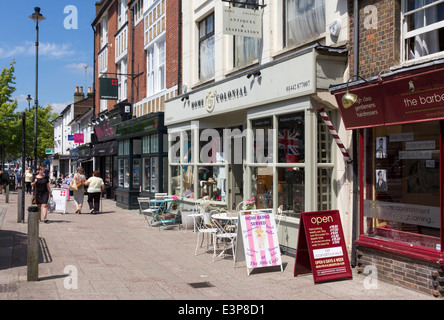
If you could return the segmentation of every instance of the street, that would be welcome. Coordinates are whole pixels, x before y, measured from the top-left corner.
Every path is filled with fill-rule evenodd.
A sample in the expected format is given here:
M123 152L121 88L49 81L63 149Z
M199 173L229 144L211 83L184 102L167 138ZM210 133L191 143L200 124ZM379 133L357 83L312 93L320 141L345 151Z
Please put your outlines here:
M138 210L125 210L118 208L113 200L104 200L102 213L95 215L87 214L86 200L82 215L74 214L75 208L73 200L68 201L68 214L49 213L50 224L40 223L40 247L39 282L28 282L26 260L27 223L17 223L17 192L11 192L10 203L5 205L5 195L0 195L0 208L6 208L6 214L0 216L0 300L195 300L406 300L440 300L428 295L382 282L373 282L374 286L369 286L367 276L353 271L353 279L329 282L315 285L311 274L293 277L294 257L283 255L284 272L279 268L255 269L248 277L244 262L239 262L234 269L231 253L214 261L212 252L206 252L205 243L195 257L196 234L191 230L180 229L176 226L166 228L150 227ZM30 196L26 195L26 209L29 203ZM181 309L182 312L197 311L193 309Z

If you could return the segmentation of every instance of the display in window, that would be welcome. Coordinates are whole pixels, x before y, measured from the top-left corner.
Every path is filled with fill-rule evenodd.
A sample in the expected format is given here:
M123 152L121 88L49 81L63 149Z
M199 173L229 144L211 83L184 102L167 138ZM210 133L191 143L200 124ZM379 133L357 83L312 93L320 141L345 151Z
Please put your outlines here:
M387 181L386 175L387 176L386 170L378 170L380 169L376 170L376 174L377 180L375 186L376 191L380 191L379 192L388 190Z
M305 158L304 137L304 115L303 111L298 113L278 117L279 125L278 133L279 161L281 163L293 163L304 162Z
M364 203L365 231L368 235L436 249L440 248L440 209L441 197L440 168L440 137L441 127L440 122L436 121L425 124L410 124L380 127L365 130L365 180Z
M378 159L382 159L387 157L387 146L386 141L387 141L386 137L377 137L376 140L376 158Z

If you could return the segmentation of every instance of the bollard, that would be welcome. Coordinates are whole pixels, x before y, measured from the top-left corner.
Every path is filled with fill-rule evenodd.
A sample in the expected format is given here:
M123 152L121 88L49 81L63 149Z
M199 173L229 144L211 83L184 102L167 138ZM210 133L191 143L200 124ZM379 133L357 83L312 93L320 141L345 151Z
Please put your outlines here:
M38 274L39 252L39 219L40 221L39 213L39 209L37 205L33 205L28 207L28 221L27 258L27 281L38 281Z
M8 183L5 187L5 203L9 203L9 190L10 188Z

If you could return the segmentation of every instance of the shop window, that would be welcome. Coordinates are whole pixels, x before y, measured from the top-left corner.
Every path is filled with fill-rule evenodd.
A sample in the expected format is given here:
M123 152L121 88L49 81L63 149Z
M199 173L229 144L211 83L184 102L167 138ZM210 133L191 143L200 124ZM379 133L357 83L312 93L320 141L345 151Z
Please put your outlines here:
M332 186L332 182L333 168L318 168L318 177L317 175L318 181L318 200L317 202L318 206L317 210L322 211L331 210L332 198L332 193L333 191Z
M288 216L292 216L299 217L300 213L305 211L305 199L304 195L305 193L305 169L298 167L288 167L286 168L278 168L278 204L283 206L283 213Z
M199 80L204 81L208 80L214 77L215 73L215 56L214 58L215 50L214 21L214 15L213 13L204 19L199 23Z
M141 160L139 159L133 159L133 168L132 166L133 173L132 180L134 189L139 189L140 185L140 177L141 179L140 172Z
M284 18L285 24L285 38L286 46L289 47L297 45L315 39L325 32L326 28L325 7L325 0L306 0L302 1L298 0L285 0L285 14Z
M305 138L304 112L299 112L278 117L278 145L279 163L301 163L305 162L305 149L304 144Z
M194 177L195 173L194 170L194 166L188 165L190 166L184 166L182 167L183 173L182 171L183 183L183 191L184 189L183 196L185 198L196 199L194 192Z
M443 51L444 49L444 4L436 0L404 0L403 7L403 13L404 23L402 36L404 40L404 60L410 60L415 59Z
M171 173L170 182L172 193L172 195L180 196L181 195L180 178L180 167L178 166L171 166Z
M440 250L440 196L441 192L440 175L440 134L441 130L439 122L430 122L426 124L412 124L389 126L365 130L365 168L364 177L365 181L364 198L364 232L370 236L393 240L413 245L417 245Z
M265 167L256 167L252 168L252 195L255 199L256 209L262 209L273 208L273 166L267 166Z
M254 139L254 146L253 150L254 154L254 163L273 163L273 145L274 141L273 130L273 121L272 117L262 118L263 119L252 120L252 127Z

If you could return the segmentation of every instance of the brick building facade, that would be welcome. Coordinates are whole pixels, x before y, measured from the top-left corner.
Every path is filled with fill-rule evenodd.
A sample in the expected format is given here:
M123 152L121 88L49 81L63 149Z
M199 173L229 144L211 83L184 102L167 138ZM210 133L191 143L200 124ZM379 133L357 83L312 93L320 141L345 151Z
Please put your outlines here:
M359 199L360 225L356 251L358 271L366 273L372 272L377 279L437 296L444 294L444 272L442 258L442 190L443 182L438 176L443 171L438 154L442 152L441 137L442 118L439 112L422 114L424 109L408 109L425 100L423 96L426 91L438 95L441 79L433 77L444 67L443 54L443 34L444 6L431 2L398 0L356 1L348 0L348 9L350 26L348 47L349 57L349 82L339 86L333 86L329 89L336 97L347 129L355 129L354 133L360 140ZM427 163L432 164L423 171L414 171L417 176L435 175L435 189L413 189L409 181L413 179L412 169ZM428 161L417 157L410 148L418 140L435 141ZM341 100L346 90L356 95L357 101L347 106ZM378 191L376 174L382 172L388 186L382 191ZM420 208L436 212L428 218L437 222L429 225L422 222L424 212ZM378 156L377 140L384 141L384 146L387 150L387 156ZM431 100L434 111L443 109L442 104ZM436 127L436 133L426 132L424 124L429 128ZM411 153L412 159L403 158L404 153ZM355 23L356 11L359 19L358 29ZM409 136L397 139L399 133ZM394 207L397 211L395 216L391 211ZM416 116L408 117L413 112ZM353 8L357 2L358 9ZM422 108L427 107L424 101ZM354 43L357 35L358 43Z

